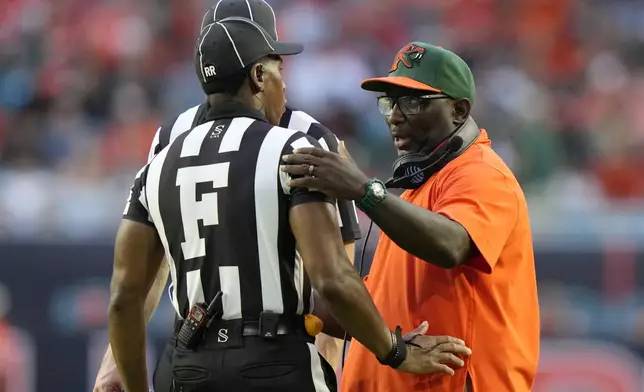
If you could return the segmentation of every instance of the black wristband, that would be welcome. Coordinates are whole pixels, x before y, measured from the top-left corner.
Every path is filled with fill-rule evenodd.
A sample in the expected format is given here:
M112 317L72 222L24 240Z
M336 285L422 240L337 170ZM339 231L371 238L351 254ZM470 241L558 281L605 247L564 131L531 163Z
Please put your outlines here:
M382 360L378 359L381 364L389 366L395 369L399 367L407 358L407 349L406 344L402 338L402 331L400 326L396 326L395 333L391 331L392 345L392 349L390 353Z

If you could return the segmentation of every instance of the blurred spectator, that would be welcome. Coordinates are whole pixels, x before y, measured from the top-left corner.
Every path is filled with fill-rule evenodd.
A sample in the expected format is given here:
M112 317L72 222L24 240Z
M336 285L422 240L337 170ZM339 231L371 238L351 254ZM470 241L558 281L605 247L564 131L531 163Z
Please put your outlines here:
M644 32L638 18L644 14L644 3L633 1L526 0L370 1L273 0L281 37L305 42L306 52L284 62L289 102L310 112L344 138L355 158L375 176L388 177L394 156L385 122L375 109L374 96L358 88L362 78L387 72L394 51L405 41L424 40L456 50L469 62L477 79L478 93L475 111L483 127L490 129L494 147L507 159L528 193L537 237L543 228L573 230L581 225L567 211L581 208L603 216L625 203L642 207L637 210L644 220L644 161L639 153L644 145ZM143 165L152 134L164 119L199 102L203 96L195 80L192 60L198 23L204 10L213 4L206 0L145 0L134 3L123 0L11 0L0 3L0 203L0 236L27 238L41 235L80 238L109 238L117 221L130 178Z
M25 366L25 359L24 352L20 344L19 336L9 323L5 318L9 311L11 306L11 301L8 290L4 286L0 284L0 392L29 392L29 383L28 379L29 375Z
M478 87L474 113L480 125L490 133L492 144L517 175L528 197L537 253L550 246L575 254L571 259L583 259L588 248L596 249L614 237L641 250L644 238L644 1L634 0L267 0L276 10L280 38L304 42L306 51L283 62L289 104L309 112L343 139L355 160L372 176L388 179L395 154L388 127L375 106L375 96L358 88L363 78L387 73L396 50L403 44L417 39L454 49L471 65ZM145 162L152 137L163 121L204 100L192 62L201 14L217 0L0 0L0 242L112 242L132 179ZM556 283L540 280L543 336L615 339L644 354L644 292L630 292L619 302L606 302L597 288L602 280L584 266ZM0 392L28 392L20 331L8 321L10 302L7 290L0 284ZM98 297L88 296L84 303L92 319L104 308ZM362 272L367 272L378 229L373 229ZM573 287L571 276L580 277L580 284L594 285L597 292ZM360 224L365 235L370 222L360 213ZM561 273L558 266L547 265L553 276ZM551 260L539 258L538 268Z

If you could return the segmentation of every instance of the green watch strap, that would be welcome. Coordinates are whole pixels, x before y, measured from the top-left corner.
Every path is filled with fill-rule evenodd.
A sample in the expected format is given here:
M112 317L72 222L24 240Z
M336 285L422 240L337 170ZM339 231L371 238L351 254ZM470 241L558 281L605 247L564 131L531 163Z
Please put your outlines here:
M355 202L358 208L365 212L369 212L384 199L387 193L386 188L383 182L375 178L374 178L367 181L364 186L366 191L365 197ZM381 188L383 191L382 195L377 195L374 193L373 184L375 183L380 184Z

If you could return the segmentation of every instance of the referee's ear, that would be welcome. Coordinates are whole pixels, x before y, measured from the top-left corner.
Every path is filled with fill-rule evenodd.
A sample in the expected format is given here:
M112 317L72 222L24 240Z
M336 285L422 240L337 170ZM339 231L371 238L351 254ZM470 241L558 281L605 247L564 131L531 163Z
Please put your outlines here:
M257 94L264 91L264 66L260 63L255 63L251 68L249 74L251 87L253 94Z

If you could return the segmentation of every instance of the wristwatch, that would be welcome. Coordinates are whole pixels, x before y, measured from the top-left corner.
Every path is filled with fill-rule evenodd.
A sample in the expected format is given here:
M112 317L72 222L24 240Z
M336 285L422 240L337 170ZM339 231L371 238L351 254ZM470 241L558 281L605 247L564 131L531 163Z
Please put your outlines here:
M367 212L371 211L373 208L385 199L387 195L387 191L385 186L383 182L375 178L371 178L364 185L366 193L364 197L356 202L356 204L362 211Z

